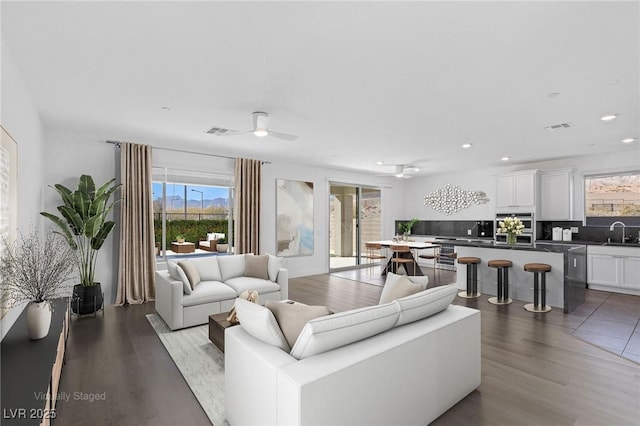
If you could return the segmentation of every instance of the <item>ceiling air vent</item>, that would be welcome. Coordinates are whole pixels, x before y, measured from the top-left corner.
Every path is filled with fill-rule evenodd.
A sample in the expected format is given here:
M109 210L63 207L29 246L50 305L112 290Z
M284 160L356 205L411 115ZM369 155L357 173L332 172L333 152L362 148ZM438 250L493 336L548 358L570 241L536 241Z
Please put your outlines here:
M237 131L233 130L222 128L217 127L213 127L207 131L207 133L212 134L219 136L236 132Z
M571 123L562 123L560 124L553 125L545 127L544 128L545 130L549 132L552 132L559 129L574 127L573 126Z

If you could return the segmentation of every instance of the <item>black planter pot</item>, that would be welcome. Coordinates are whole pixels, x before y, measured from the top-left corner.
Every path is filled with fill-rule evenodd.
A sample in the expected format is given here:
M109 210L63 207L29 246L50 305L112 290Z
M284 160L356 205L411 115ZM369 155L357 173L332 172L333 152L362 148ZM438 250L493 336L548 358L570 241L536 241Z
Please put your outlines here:
M94 286L83 286L79 284L74 286L71 304L72 312L78 315L82 315L91 314L101 309L103 305L103 295L100 283L94 283Z

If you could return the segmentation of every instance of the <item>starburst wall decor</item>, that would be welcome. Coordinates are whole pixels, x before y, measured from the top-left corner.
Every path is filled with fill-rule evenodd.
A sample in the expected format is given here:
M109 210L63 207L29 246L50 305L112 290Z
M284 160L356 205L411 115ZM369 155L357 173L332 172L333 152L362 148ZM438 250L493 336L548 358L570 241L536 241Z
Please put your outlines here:
M484 191L467 191L455 185L448 184L444 187L436 190L425 196L424 201L424 206L431 206L434 210L442 212L448 215L469 207L473 204L486 204L489 200Z

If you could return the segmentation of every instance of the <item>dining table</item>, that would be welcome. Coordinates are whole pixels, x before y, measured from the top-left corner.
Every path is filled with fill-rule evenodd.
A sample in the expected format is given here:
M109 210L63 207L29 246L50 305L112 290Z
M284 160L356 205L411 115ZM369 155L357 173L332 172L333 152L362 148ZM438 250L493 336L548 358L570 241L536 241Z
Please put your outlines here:
M381 241L367 241L367 243L379 244L383 247L389 248L393 245L400 245L407 246L410 250L406 252L397 252L398 257L408 258L413 261L412 267L405 266L406 275L424 275L421 270L414 255L413 251L431 249L435 250L441 246L430 242L407 241L379 240ZM387 263L381 274L386 275L388 271L393 271L392 256L389 256Z

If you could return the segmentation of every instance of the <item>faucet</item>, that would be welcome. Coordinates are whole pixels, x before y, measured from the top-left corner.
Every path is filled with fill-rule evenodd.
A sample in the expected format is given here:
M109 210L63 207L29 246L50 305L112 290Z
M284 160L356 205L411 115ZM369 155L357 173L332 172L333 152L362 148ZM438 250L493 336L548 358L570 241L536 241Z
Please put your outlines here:
M625 241L625 230L626 226L623 222L619 221L614 221L610 226L610 231L613 231L615 227L615 225L621 225L622 227L622 235L621 242L624 243Z

